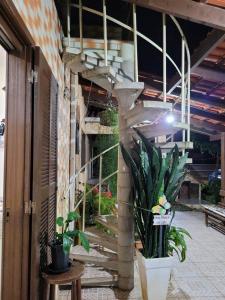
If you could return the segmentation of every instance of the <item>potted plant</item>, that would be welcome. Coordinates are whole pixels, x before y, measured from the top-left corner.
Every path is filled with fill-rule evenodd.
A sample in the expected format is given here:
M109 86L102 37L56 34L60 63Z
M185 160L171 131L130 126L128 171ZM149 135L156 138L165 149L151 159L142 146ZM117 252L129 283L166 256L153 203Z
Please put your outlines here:
M52 263L50 268L52 272L56 273L60 273L64 272L68 270L70 266L69 261L69 255L72 244L73 245L75 237L78 237L84 249L88 252L90 248L89 243L83 231L76 229L71 230L70 226L69 226L72 222L76 225L77 220L80 218L79 214L74 211L73 212L69 212L66 219L62 217L58 217L56 220L56 224L60 230L56 232L55 237L53 241L49 245L51 249Z
M130 151L126 150L121 143L121 150L126 164L130 167L133 184L133 193L134 216L137 233L142 245L137 251L137 255L142 289L142 295L144 300L150 299L165 300L167 294L170 272L173 262L173 252L177 253L181 261L185 261L186 249L185 236L190 236L186 230L181 228L177 228L171 225L175 212L173 206L185 175L185 171L184 167L187 159L187 154L180 157L177 145L163 158L161 150L148 141L138 130L135 130L140 137L139 141L134 139L134 145Z

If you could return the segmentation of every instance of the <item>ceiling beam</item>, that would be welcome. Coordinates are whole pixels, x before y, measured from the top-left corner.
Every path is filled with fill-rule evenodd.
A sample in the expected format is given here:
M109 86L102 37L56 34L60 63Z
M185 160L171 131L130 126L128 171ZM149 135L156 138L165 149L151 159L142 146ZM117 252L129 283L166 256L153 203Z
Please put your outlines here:
M197 115L205 118L214 120L216 121L225 122L225 115L223 114L219 114L211 112L193 106L192 105L190 109L191 113L192 114ZM181 103L176 103L174 107L177 110L181 111Z
M123 0L131 3L135 3L140 6L157 11L162 12L173 15L177 17L185 19L194 22L206 25L215 28L222 30L225 30L225 14L223 9L216 7L210 6L204 3L195 2L190 0L149 0Z
M196 49L191 57L191 71L193 70L203 62L203 61L219 44L225 40L225 31L215 29L214 28L200 44L198 48ZM171 80L168 87L168 91L169 93L173 91L180 83L181 79L179 74L175 74Z
M212 124L206 121L200 120L194 119L196 118L191 118L191 130L198 132L197 131L204 133L202 132L204 132L208 135L216 135L220 133L221 132L225 132L225 126L224 126L217 124Z
M197 67L196 67L192 73L192 74L196 74L204 78L201 78L207 80L218 81L225 82L225 71L216 69L216 70L209 68L208 68L204 66L199 66Z

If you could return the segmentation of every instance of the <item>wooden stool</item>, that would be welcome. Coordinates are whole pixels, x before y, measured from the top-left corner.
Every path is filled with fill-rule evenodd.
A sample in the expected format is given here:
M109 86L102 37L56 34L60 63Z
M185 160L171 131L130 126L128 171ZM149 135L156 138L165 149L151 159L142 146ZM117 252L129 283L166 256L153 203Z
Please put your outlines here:
M70 270L64 273L58 274L51 274L43 273L42 276L44 280L44 295L43 300L49 300L49 295L50 293L50 298L51 300L55 300L55 291L56 285L59 285L72 283L71 300L81 300L81 277L84 271L84 265L78 262L73 262L72 267L71 265Z

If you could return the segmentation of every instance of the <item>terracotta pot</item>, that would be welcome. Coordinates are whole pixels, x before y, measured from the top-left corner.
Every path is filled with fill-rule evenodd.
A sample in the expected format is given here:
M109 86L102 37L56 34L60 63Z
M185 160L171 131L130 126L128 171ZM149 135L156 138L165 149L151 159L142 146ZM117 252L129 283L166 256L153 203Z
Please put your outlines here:
M136 240L138 241L135 241L135 247L138 251L139 250L143 249L143 246L141 241L140 240Z

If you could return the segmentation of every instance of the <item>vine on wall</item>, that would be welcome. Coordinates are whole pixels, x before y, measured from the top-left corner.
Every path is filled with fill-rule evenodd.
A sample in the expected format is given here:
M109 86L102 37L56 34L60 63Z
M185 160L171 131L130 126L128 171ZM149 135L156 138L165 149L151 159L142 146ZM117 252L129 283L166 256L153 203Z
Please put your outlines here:
M119 142L118 123L118 114L117 110L113 108L110 108L100 113L99 114L101 122L102 125L109 126L113 127L113 134L107 135L98 135L95 140L94 145L94 151L95 151L94 155L97 155L105 150ZM103 166L102 170L102 174L103 178L109 175L117 170L118 166L117 164L118 160L118 152L117 148L116 148L103 155L102 167ZM108 180L109 188L113 195L114 196L116 195L117 187L117 175L115 175L110 179Z

